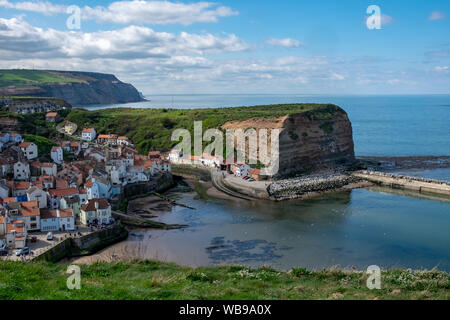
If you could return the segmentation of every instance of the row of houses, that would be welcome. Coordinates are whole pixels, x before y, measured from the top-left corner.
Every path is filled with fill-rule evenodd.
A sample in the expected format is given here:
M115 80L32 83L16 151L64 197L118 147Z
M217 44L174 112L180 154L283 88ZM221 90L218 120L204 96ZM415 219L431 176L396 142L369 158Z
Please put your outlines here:
M172 150L168 155L170 162L176 164L193 165L202 166L210 168L214 168L218 169L232 173L237 177L251 177L257 181L266 179L267 177L263 176L260 169L256 169L252 168L248 164L242 163L238 163L236 158L232 159L224 159L223 157L214 155L206 154L205 153L200 156L184 156L183 152L179 150Z
M76 226L76 218L71 208L48 209L40 209L37 201L18 202L14 201L8 201L0 206L0 246L6 246L12 248L19 249L26 246L28 234L37 231L43 232L74 231ZM106 199L92 199L80 208L80 222L86 225L100 223L107 224L111 223L111 207Z
M4 133L0 136L6 143L0 155L0 238L7 246L17 248L26 245L27 236L32 232L71 231L79 224L111 224L111 203L118 203L125 186L136 183L149 183L163 173L171 171L170 161L158 152L151 152L147 155L140 155L128 138L110 134L97 136L94 129L84 131L86 142L70 141L55 141L58 145L53 147L50 154L51 162L40 162L37 147L33 142L24 142L19 134ZM74 160L68 162L64 160L64 152L72 153ZM48 115L48 121L53 122L52 115Z

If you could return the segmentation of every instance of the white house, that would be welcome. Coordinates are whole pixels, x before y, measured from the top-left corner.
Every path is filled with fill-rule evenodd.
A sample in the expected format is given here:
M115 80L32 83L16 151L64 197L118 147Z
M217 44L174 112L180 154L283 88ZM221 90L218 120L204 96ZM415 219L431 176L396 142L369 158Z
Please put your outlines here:
M245 164L235 164L233 168L234 169L234 173L236 177L244 177L248 176L249 172L250 168L251 169L249 165Z
M100 195L98 184L94 181L96 180L91 180L85 184L85 188L88 200L89 199L94 199L99 198L99 193Z
M20 220L16 220L18 221L14 221L14 223L10 223L6 224L6 241L8 246L14 248L19 249L25 247L26 243L27 233L27 231L24 225L24 222Z
M86 128L88 129L83 129L82 134L82 139L87 141L91 141L95 140L96 136L96 132L94 128Z
M19 161L14 164L14 179L17 180L29 180L30 176L30 167L28 163L23 161Z
M47 193L44 191L34 186L27 190L27 200L30 201L37 201L39 209L42 209L47 208Z
M122 164L115 166L115 165L111 167L110 172L111 183L115 185L119 185L123 184L124 180L126 176L126 166L123 164Z
M63 162L63 150L61 147L57 146L53 147L52 146L51 152L50 154L51 158L55 163L60 164Z
M64 231L73 231L75 228L75 222L74 215L72 209L68 208L67 209L63 209L57 210L57 214L59 219L59 230Z
M117 140L117 144L120 145L133 146L133 144L131 140L124 136L119 136Z
M41 163L40 165L41 171L41 175L44 175L56 177L57 175L57 165L54 163Z
M37 145L32 142L24 142L19 145L19 146L25 156L29 161L38 157L38 150Z
M179 150L171 150L168 156L170 162L174 163L178 163L181 162L181 158L183 157L183 152Z
M111 221L111 207L106 199L92 199L81 208L80 219L81 223L86 225L91 224L109 224Z
M60 201L63 197L70 196L74 196L78 195L78 190L75 188L66 188L62 189L52 189L48 191L48 202L50 209L59 209L60 207Z
M31 201L29 202L20 202L20 215L22 218L24 222L27 231L39 231L40 229L40 215L39 206L37 201Z
M57 210L53 210L46 209L42 210L41 210L40 214L41 232L55 232L59 230L59 226L60 226L58 217L57 212Z

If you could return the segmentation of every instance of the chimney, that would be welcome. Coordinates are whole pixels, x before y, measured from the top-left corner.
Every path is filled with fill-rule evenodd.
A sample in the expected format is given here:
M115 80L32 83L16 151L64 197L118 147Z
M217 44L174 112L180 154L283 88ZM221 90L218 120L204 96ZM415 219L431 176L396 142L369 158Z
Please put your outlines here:
M99 204L97 200L95 203L95 208L97 212L99 208Z
M60 210L58 209L56 210L57 214L57 217L60 218Z

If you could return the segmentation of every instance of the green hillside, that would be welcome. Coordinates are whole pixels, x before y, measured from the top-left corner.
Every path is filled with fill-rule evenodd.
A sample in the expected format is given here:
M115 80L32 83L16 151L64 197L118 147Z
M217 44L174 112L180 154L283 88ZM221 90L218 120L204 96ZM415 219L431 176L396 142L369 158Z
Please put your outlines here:
M17 87L26 87L35 85L55 83L66 82L80 82L80 80L68 77L64 77L48 71L38 70L30 70L14 69L8 70L4 69L0 69L0 87L16 86Z
M178 143L171 141L172 132L176 129L183 128L193 132L194 121L203 121L203 129L219 128L228 121L241 121L256 118L278 118L289 114L308 113L309 117L322 120L331 120L339 113L345 113L342 109L334 105L318 104L290 104L286 105L273 105L229 108L201 109L132 109L124 108L90 111L79 109L72 110L66 120L76 123L79 128L92 127L99 133L114 133L127 136L135 143L137 149L144 154L153 150L168 150Z

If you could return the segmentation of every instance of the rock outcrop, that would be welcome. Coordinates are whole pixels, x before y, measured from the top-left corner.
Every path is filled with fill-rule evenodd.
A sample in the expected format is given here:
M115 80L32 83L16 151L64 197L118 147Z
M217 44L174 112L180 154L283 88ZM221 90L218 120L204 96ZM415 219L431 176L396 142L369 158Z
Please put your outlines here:
M12 87L4 88L0 88L0 95L14 96L24 96L51 97L63 99L73 106L77 106L103 104L126 103L144 101L142 95L130 84L124 83L117 79L114 75L97 73L83 72L51 71L51 73L57 75L77 80L72 82L46 83L25 88L16 88Z
M224 129L247 129L252 128L259 129L263 128L280 130L279 142L279 152L280 166L277 176L285 176L297 173L308 173L316 170L327 169L350 164L355 161L353 134L351 123L345 111L338 107L333 105L326 105L310 111L288 115L274 119L252 119L240 122L238 121L230 122L221 127Z

